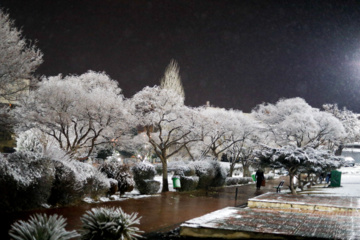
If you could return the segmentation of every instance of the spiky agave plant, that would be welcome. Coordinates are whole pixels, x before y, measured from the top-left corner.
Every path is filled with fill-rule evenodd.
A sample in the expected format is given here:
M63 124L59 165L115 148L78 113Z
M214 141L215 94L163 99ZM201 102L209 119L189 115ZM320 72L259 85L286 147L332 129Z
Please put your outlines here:
M138 227L132 226L136 224L140 224L140 216L138 219L138 213L134 213L128 214L124 212L121 208L93 208L92 210L88 211L82 216L81 220L83 224L82 229L82 239L85 240L135 240L141 237L140 233L142 233Z
M65 230L66 223L66 219L56 214L49 216L45 214L36 214L31 216L29 221L26 222L21 220L14 223L11 227L9 234L12 239L19 240L49 240L47 239L56 240L65 240L80 236L76 231L69 232Z

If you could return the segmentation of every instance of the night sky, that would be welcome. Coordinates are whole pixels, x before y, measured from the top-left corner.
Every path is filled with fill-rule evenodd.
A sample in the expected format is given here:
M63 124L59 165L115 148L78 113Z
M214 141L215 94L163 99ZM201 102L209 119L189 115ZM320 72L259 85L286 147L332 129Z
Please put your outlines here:
M291 1L207 0L127 0L0 0L0 7L7 10L17 27L21 27L26 38L37 41L37 46L44 54L44 62L35 74L49 76L60 74L82 74L88 70L105 71L112 79L117 80L125 96L129 97L146 86L158 85L165 69L172 58L178 61L186 96L186 104L190 106L200 106L209 101L215 106L249 111L258 104L265 102L275 103L279 98L302 97L312 106L319 107L325 103L335 103L360 113L360 1L309 1L295 0Z

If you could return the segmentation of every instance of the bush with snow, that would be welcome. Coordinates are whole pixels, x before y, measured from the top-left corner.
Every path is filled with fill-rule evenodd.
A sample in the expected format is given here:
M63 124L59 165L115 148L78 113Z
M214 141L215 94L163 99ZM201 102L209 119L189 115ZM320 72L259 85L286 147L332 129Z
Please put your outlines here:
M129 192L133 190L135 183L133 179L132 175L128 166L124 165L117 161L109 161L102 164L98 167L99 171L104 173L108 178L112 178L118 181L118 189L120 192L120 194L124 194L125 192Z
M109 192L110 188L110 183L108 178L102 173L96 169L96 168L89 164L80 162L78 161L74 161L72 162L76 168L77 172L78 180L82 185L83 192L85 197L90 197L96 199L100 198L100 197L105 195Z
M29 130L19 133L17 138L16 139L16 148L14 148L18 151L27 151L36 153L41 154L43 153L44 147L41 139L41 135L40 131L33 128Z
M191 191L196 190L197 186L198 188L199 181L199 177L197 176L181 176L180 179L181 186L180 191Z
M71 162L61 161L54 161L54 165L56 170L55 173L55 180L52 187L51 191L51 195L48 202L52 205L66 205L77 202L81 201L82 197L82 187L78 180L77 182L76 171L72 167Z
M137 188L141 194L153 194L158 193L161 185L162 184L158 181L149 179L145 179L145 180L138 182L136 185Z
M227 172L225 168L223 168L219 161L215 160L210 160L210 161L212 165L215 170L215 176L212 182L211 186L214 187L218 187L223 186L225 185L225 181L227 176Z
M89 164L76 161L69 159L58 160L60 159L54 160L55 170L56 168L55 179L49 201L50 204L55 205L66 205L78 203L80 201L85 197L98 198L105 195L109 192L110 188L110 181L103 173L99 172L96 168Z
M210 162L211 161L196 161L191 163L191 164L195 169L196 174L199 178L199 181L198 188L202 189L206 188L210 186L212 182L215 177L215 170Z
M47 239L56 240L65 240L74 238L80 236L76 231L69 232L65 230L66 221L63 217L56 215L47 216L46 214L36 214L31 216L29 221L26 222L21 220L14 223L11 227L9 234L13 239L22 240L49 240Z
M237 180L240 178L232 177L227 177L225 181L225 184L226 186L237 185L239 181Z
M125 193L126 192L130 192L134 189L135 183L135 182L128 166L124 165L125 166L122 166L117 176L116 175L116 179L118 182L118 188L120 192L121 195Z
M174 175L177 175L181 177L184 176L195 176L196 172L195 174L195 167L189 164L183 164L179 165L175 168Z
M58 205L63 205L74 204L80 201L85 197L99 198L109 192L110 188L110 183L108 178L91 165L72 160L69 156L64 155L63 151L59 152L53 149L45 149L43 154L39 154L27 151L21 151L10 154L5 157L0 154L0 210L9 211L28 210L26 209L39 208L45 204Z
M139 228L133 225L140 225L140 219L137 213L133 213L129 214L125 213L121 208L95 208L89 211L88 211L82 216L81 220L83 224L82 227L82 239L86 240L95 239L117 240L122 239L130 240L134 240L141 237Z
M155 167L151 164L146 162L141 162L136 164L136 165L132 167L132 170L136 187L142 195L143 194L150 194L157 193L160 188L160 182L154 180L156 173Z
M147 162L141 162L132 167L132 171L134 175L134 179L136 183L140 180L153 180L156 174L156 172L155 167L151 164Z
M191 162L190 165L194 167L196 175L199 177L199 181L198 188L203 189L203 188L212 187L216 187L223 186L225 183L227 173L225 169L220 165L218 161L210 159L204 159L199 161Z
M118 190L118 181L114 179L110 178L109 181L110 185L110 189L108 195L114 195Z
M7 158L0 154L0 209L7 211L21 210L40 207L41 205L46 203L50 195L50 191L54 180L55 170L51 160L45 157L41 157L30 152L16 152L7 156Z
M250 177L227 177L225 183L226 186L228 186L240 184L249 184L247 183L252 182L252 178Z

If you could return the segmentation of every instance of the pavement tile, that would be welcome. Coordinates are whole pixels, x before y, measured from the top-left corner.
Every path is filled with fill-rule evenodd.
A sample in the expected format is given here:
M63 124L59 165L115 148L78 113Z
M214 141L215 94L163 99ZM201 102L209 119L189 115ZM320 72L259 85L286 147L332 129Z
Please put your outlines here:
M258 201L262 203L261 207L267 206L265 204L274 202L279 204L275 206L303 206L312 205L321 206L320 210L315 210L315 208L307 207L299 209L293 208L253 208L239 209L237 213L241 217L239 218L232 216L221 222L221 226L228 229L230 227L237 231L277 234L281 234L285 236L292 236L308 238L349 239L360 239L360 197L328 196L319 196L297 195L273 193L266 193L250 199L248 201Z

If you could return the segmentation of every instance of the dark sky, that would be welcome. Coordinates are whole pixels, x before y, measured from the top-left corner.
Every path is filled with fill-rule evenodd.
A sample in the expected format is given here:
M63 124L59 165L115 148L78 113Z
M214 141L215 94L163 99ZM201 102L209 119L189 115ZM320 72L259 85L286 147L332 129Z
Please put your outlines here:
M48 76L63 74L82 74L88 70L105 71L113 79L117 80L126 97L130 97L144 87L158 84L165 68L172 58L178 61L186 96L186 104L190 106L203 105L208 99L214 106L239 109L246 112L262 102L274 102L283 97L303 97L311 106L318 107L325 103L338 103L340 107L345 107L360 113L360 1L297 1L203 0L127 0L0 0L0 7L7 10L28 39L37 40L37 45L44 54L44 62L38 70L36 74Z

